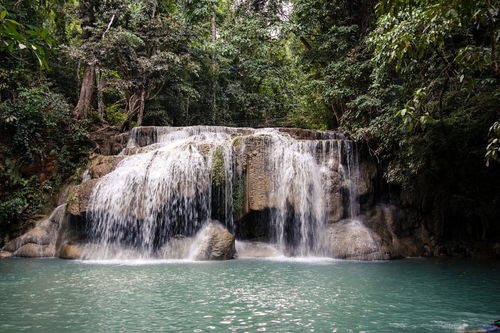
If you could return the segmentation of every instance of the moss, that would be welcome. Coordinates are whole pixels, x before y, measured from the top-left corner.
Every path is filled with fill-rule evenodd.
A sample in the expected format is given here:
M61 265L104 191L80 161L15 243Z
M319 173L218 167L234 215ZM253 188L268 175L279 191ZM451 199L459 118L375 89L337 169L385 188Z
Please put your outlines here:
M244 191L244 187L243 180L239 177L235 177L233 183L233 215L235 220L236 220L240 219L243 215L243 209Z
M67 202L68 203L70 203L76 201L78 198L78 194L76 193L74 193L68 197Z
M219 146L220 147L217 147L213 153L212 158L212 181L214 185L219 186L224 186L226 182L225 170L224 161L224 153L223 148Z
M74 172L73 176L76 183L81 183L82 179L83 172L83 168L81 167L77 167Z
M239 145L240 141L241 143L241 136L236 136L238 137L234 137L231 142L232 144L232 146L236 146Z

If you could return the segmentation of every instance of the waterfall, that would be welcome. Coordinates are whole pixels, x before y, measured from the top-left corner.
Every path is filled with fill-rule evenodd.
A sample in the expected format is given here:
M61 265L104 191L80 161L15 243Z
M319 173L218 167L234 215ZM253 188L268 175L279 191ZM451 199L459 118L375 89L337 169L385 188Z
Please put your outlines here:
M235 233L237 223L243 223L242 216L256 210L269 210L269 242L284 254L295 256L325 255L322 236L332 210L343 210L342 218L354 218L359 212L356 190L356 181L359 174L354 142L342 135L332 132L311 132L312 139L302 138L291 130L238 128L207 126L187 127L139 127L131 130L128 143L121 153L125 157L112 172L102 177L91 193L86 215L90 242L87 247L87 258L155 257L168 252L181 256L190 245L186 245L185 239L195 242L197 233L212 219L219 220L230 233ZM332 203L332 194L342 198L342 205Z

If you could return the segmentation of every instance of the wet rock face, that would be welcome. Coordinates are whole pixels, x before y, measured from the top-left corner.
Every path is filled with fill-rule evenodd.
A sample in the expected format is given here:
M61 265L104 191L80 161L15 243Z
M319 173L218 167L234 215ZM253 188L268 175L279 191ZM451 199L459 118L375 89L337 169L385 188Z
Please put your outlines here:
M270 184L271 181L267 158L269 153L268 148L268 138L263 136L259 137L243 137L240 143L240 147L244 147L244 151L240 158L242 159L239 163L245 171L245 195L243 209L243 214L253 211L260 211L274 206L274 203L270 202L269 194L271 189Z
M35 227L19 237L10 241L3 247L2 251L7 252L2 255L7 258L9 252L12 256L25 257L51 257L55 256L55 246L58 234L58 231L64 216L65 205L61 205L56 208L49 217L38 221L35 223Z
M12 252L4 251L0 251L0 259L9 258L13 256L13 253Z
M81 184L75 186L70 190L70 194L68 197L66 212L72 215L80 215L84 214L87 210L88 204L92 191L96 185L99 181L99 179L90 179Z
M235 237L226 228L216 221L211 221L200 231L195 240L196 247L194 250L193 258L197 260L226 260L234 258L236 252L235 245Z
M72 244L64 244L61 248L58 254L59 257L63 259L78 259L82 258L82 254L83 250L81 246L80 245Z
M98 155L91 159L90 164L88 168L89 175L92 179L99 178L109 173L115 169L119 162L126 158L123 155L113 156Z
M374 232L365 226L362 222L353 220L344 220L330 225L327 230L328 246L329 255L335 258L358 260L377 260L390 259L392 255L383 247L381 238Z
M92 192L94 188L99 182L100 178L113 171L117 166L126 156L113 156L95 155L91 160L88 167L88 175L89 179L84 179L82 183L77 185L73 185L68 191L67 200L67 213L74 215L82 215L87 211L88 203Z
M16 250L13 254L13 256L20 257L28 257L32 258L37 257L53 257L55 254L55 249L53 245L41 245L33 243L27 243Z

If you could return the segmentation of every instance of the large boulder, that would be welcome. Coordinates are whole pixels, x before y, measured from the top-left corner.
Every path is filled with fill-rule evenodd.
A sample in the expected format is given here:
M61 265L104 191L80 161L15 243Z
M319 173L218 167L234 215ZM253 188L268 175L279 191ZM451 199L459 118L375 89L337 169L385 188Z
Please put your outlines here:
M53 245L41 245L32 243L28 243L22 246L13 253L14 256L19 257L53 257L55 254L55 249Z
M64 244L61 248L58 254L59 257L63 259L78 259L82 258L83 249L80 245L72 244Z
M59 205L52 213L49 217L36 222L34 227L24 234L6 243L2 250L10 253L14 256L23 257L53 257L55 254L55 245L58 235L58 231L63 219L66 205Z
M439 254L436 240L428 231L425 226L419 223L406 223L403 228L402 223L401 210L392 205L384 205L380 204L368 210L360 217L363 221L365 226L379 236L382 245L389 250L392 258L424 256L438 256Z
M191 251L193 259L198 260L226 260L234 258L236 252L235 247L235 237L223 226L219 222L211 221L200 230L195 239L194 247Z
M358 260L373 260L390 259L391 255L383 245L382 241L378 235L364 225L361 221L355 220L344 220L333 224L328 227L326 236L327 238L326 242L329 253L328 254L335 258Z

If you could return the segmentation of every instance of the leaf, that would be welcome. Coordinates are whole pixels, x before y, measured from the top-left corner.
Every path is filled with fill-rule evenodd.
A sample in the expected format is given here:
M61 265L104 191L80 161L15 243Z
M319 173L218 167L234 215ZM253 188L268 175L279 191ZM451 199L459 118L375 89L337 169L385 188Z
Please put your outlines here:
M5 19L5 21L15 25L20 25L20 23L14 20L10 19Z

